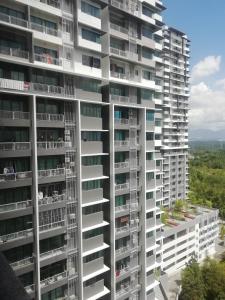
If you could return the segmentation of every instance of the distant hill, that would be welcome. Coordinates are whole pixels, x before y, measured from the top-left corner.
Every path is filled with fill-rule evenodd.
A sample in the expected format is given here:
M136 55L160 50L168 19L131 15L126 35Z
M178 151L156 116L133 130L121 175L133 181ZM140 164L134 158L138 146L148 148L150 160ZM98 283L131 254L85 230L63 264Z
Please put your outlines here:
M205 129L190 129L189 132L189 140L192 141L225 141L225 128L224 130L220 130L216 131Z

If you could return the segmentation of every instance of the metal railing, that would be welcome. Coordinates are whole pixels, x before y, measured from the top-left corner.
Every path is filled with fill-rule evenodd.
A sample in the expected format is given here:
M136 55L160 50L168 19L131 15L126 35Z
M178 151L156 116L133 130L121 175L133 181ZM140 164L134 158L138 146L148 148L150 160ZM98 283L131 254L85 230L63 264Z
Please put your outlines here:
M110 100L113 101L117 101L123 103L129 103L130 101L129 97L127 96L113 95L111 93L110 98Z
M115 169L120 168L128 168L129 166L129 161L125 162L127 161L123 162L119 162L114 164Z
M116 118L114 119L115 123L115 124L128 125L129 123L129 119L121 118Z
M118 249L116 249L116 255L119 255L128 251L129 251L130 247L130 245L127 245Z
M25 27L27 28L28 26L28 21L27 21L23 19L12 16L9 15L1 12L0 15L0 21L6 22L11 24L20 26Z
M115 211L118 212L124 211L129 209L130 207L130 205L128 204L124 204L126 205L117 206L115 207Z
M63 122L64 120L64 115L62 114L57 114L41 113L37 113L36 116L37 120L40 121L59 121Z
M117 295L119 296L126 293L130 291L131 287L132 286L128 283L123 283L125 284L121 284L120 287L116 292Z
M35 52L34 57L35 61L36 61L48 64L52 64L60 66L62 66L62 59L56 58L53 57L47 54L36 54Z
M38 176L39 178L46 177L52 177L65 175L65 168L58 168L56 169L40 170L38 170Z
M0 213L3 212L11 211L16 210L25 209L32 206L32 202L31 200L27 200L27 201L18 202L6 204L0 205Z
M24 172L12 173L0 174L0 182L3 181L12 181L23 180L29 178L33 177L32 176L32 171L26 171Z
M1 45L0 48L0 54L7 55L11 56L25 59L29 59L29 52L24 50L12 48L4 46Z
M30 114L29 112L15 111L0 110L0 119L5 119L3 118L9 119L13 119L13 120L17 119L21 119L28 120L30 118Z
M61 35L61 31L56 29L51 28L44 26L41 25L33 22L30 23L30 28L37 31L41 32L45 34L51 35L56 37L60 37Z
M32 264L33 262L33 257L28 257L30 258L21 259L23 260L17 261L15 262L10 264L10 265L13 269L17 269L26 265Z
M65 226L65 220L61 220L61 221L56 222L42 225L40 226L39 227L40 232L43 231L45 231L57 228L57 227L61 227Z
M64 271L64 272L57 274L51 277L45 279L40 282L41 286L44 287L42 286L47 286L54 283L64 279L67 278L67 271Z
M10 151L25 150L29 150L31 149L30 145L31 146L30 142L1 142L0 145L0 151Z
M110 48L110 52L113 54L115 54L120 56L127 57L128 56L128 52L117 48L111 47ZM119 72L118 74L120 74Z
M123 73L112 71L110 73L111 78L112 77L122 79L128 80L130 78L129 73Z
M121 227L116 227L116 233L120 233L123 232L128 231L130 228L129 224L126 225Z
M39 199L38 201L39 205L44 205L51 204L57 202L66 200L65 199L65 194L60 194L62 195L55 195L48 197L44 197L43 199Z
M18 239L28 237L33 235L33 229L32 228L22 231L17 232L8 234L6 235L0 236L0 243L2 243L6 242L10 240Z
M42 260L47 258L48 257L52 257L58 255L59 255L65 252L66 248L64 245L63 247L61 247L45 252L40 254L40 259Z
M40 149L57 149L64 148L65 146L65 142L57 142L53 141L51 142L45 141L47 142L37 142L37 148ZM1 148L1 143L0 145L0 150Z

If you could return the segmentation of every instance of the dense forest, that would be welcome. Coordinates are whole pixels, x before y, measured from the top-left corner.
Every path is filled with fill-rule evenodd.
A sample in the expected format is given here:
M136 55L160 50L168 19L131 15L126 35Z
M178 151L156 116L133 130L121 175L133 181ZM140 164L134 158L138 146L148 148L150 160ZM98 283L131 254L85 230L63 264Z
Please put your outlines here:
M221 218L225 220L225 150L195 150L191 153L190 164L190 187L189 198L193 204L198 204L203 205L208 207L219 208Z

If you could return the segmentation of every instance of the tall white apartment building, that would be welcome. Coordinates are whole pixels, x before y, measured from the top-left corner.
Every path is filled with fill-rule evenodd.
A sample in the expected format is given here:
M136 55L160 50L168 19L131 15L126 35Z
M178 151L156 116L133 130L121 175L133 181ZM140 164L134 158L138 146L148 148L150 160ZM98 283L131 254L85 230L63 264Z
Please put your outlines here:
M164 37L163 46L164 78L163 117L163 148L162 146L164 160L163 162L164 178L163 182L164 188L164 196L163 205L166 207L171 207L177 199L185 199L187 195L188 185L188 111L189 89L189 44L190 42L185 34L185 33L178 31L177 29L165 26L163 32Z
M160 219L161 213L160 206L165 198L163 173L166 163L161 154L162 144L162 124L164 138L163 151L171 163L174 155L178 169L181 160L183 171L178 174L181 181L185 181L186 159L186 146L177 150L177 144L169 143L166 147L166 111L162 112L162 105L166 105L163 88L163 70L164 62L162 57L163 37L161 13L165 6L158 0L0 0L0 250L5 256L31 297L36 300L58 300L67 299L92 300L96 299L145 300L155 299L155 289L159 284L161 257L162 225ZM175 134L180 139L181 133L185 131L186 119L178 120L181 109L186 111L186 94L180 99L175 92L176 97L167 104L183 106L167 111L173 115L168 139L172 139L177 125L181 132ZM178 197L184 197L186 190L181 183L175 192ZM174 80L179 91L178 83L184 85L184 75L179 79ZM184 60L185 53L177 60Z

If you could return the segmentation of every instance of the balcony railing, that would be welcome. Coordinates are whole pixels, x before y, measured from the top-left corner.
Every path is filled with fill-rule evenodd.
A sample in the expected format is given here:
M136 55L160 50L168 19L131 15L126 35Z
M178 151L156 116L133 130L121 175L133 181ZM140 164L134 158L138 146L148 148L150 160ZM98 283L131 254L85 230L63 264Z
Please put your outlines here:
M130 142L129 140L115 140L114 142L115 146L120 147L125 147L129 146Z
M24 50L12 48L4 46L0 46L0 54L6 55L10 56L15 57L26 59L29 59L29 52Z
M110 73L111 77L118 78L119 79L128 80L130 77L128 71L127 73L123 73L112 71Z
M42 225L40 226L39 227L40 232L43 231L45 231L53 229L60 227L66 226L65 225L65 220L61 220L61 221L56 222Z
M17 269L19 268L33 263L33 257L28 257L30 258L26 258L22 260L18 261L15 262L10 264L10 265L13 269Z
M128 272L129 272L130 268L130 266L128 265L119 270L116 270L116 277L119 277L124 274Z
M31 229L33 228L22 231L9 234L1 236L0 237L0 243L3 243L8 241L11 240L23 238L26 238L33 235L33 229Z
M31 285L29 285L25 287L26 292L29 294L34 292L35 290L35 285L33 284Z
M123 57L127 57L128 56L128 52L127 51L112 47L110 47L110 53L118 55ZM121 73L116 73L119 74ZM115 77L114 75L113 77Z
M41 32L45 34L52 35L58 37L62 36L61 35L61 31L51 28L44 26L41 25L33 22L30 23L30 28L37 31Z
M31 200L27 200L27 201L18 202L6 204L0 205L0 213L10 211L16 210L25 209L32 206L32 202Z
M114 122L115 120L115 124L128 125L129 123L129 119L121 118L115 118Z
M0 21L6 22L11 24L20 26L24 27L28 27L28 22L26 20L12 16L9 15L4 13L0 13Z
M118 249L116 249L116 255L119 255L124 253L128 251L129 251L130 247L130 245L129 244L125 246Z
M110 28L117 31L122 32L120 33L128 34L128 32L129 32L127 28L123 27L113 23L110 23Z
M50 251L45 252L40 254L40 259L43 260L49 257L53 257L57 255L63 254L65 252L66 248L64 245L63 247L62 247L55 249L54 249Z
M57 58L55 58L47 54L36 54L35 52L34 57L35 61L36 61L48 64L53 64L58 66L62 66L62 60Z
M39 199L38 201L39 205L45 205L55 203L60 201L64 201L65 199L65 194L60 194L62 195L55 195L48 197L44 197L43 199Z
M129 166L129 161L124 161L126 162L119 162L114 164L115 169L122 168L128 168Z
M60 6L60 1L58 0L36 0L36 1L46 4L55 8L56 8L60 9L61 5Z
M57 114L41 113L37 113L36 116L38 121L60 121L60 122L64 121L64 115L62 114Z
M17 151L24 150L30 150L30 146L31 146L30 142L1 142L0 145L0 151L15 151L19 150Z
M128 210L130 207L130 205L128 204L125 205L117 206L116 205L115 210L116 212L120 212Z
M40 149L46 149L44 150L53 149L60 149L65 147L65 143L63 142L56 142L52 141L54 142L37 142L37 148ZM0 148L1 150L1 146L0 144Z
M116 191L121 190L128 189L129 187L129 183L125 183L121 184L115 184L115 189Z
M130 291L131 287L129 283L123 283L125 284L121 284L120 288L116 291L116 293L119 297L120 296Z
M52 284L62 280L66 278L67 278L68 274L67 275L67 271L60 273L53 276L45 279L40 282L41 286L41 287L48 286Z
M15 111L0 110L0 119L11 119L15 120L19 119L28 120L30 118L30 114L29 112Z
M26 171L24 172L12 173L0 174L0 182L5 181L14 181L23 180L29 178L33 177L32 176L32 171Z
M48 177L62 176L65 175L65 168L58 168L56 169L40 170L38 170L38 176L39 178Z
M125 224L127 225L120 227L116 227L116 233L119 233L128 231L130 228L129 224Z

